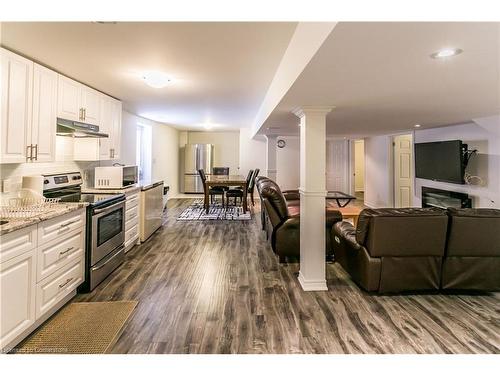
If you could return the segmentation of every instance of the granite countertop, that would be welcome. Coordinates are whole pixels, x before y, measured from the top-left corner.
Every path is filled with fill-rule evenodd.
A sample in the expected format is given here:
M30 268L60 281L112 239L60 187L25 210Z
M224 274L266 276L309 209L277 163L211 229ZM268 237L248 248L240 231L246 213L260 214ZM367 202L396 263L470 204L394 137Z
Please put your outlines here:
M89 204L85 202L79 202L77 203L57 203L47 209L47 211L39 214L35 216L27 218L14 218L10 219L8 218L0 220L6 220L9 222L0 226L0 236L31 225L54 218L54 217L61 216L67 213L86 207Z
M134 184L134 185L127 186L126 188L99 189L92 187L82 187L82 193L101 194L119 194L123 193L125 194L129 194L137 192L141 190L142 185L138 184Z

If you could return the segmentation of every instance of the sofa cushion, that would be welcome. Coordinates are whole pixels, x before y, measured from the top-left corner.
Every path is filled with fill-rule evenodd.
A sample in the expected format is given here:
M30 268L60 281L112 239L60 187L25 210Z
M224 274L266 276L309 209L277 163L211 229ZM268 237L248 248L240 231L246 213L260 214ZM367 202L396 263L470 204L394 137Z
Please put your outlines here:
M468 256L472 257L489 256L496 256L500 257L500 210L496 209L454 209L450 208L447 210L450 220L448 234L448 240L446 252L447 256Z
M289 215L288 210L285 199L278 185L272 181L269 180L262 183L260 187L261 195L263 199L267 200L281 220L285 220Z
M447 217L445 210L431 208L385 208L381 209L365 209L360 214L356 234L356 240L362 245L366 247L369 253L374 256L443 256L446 241Z

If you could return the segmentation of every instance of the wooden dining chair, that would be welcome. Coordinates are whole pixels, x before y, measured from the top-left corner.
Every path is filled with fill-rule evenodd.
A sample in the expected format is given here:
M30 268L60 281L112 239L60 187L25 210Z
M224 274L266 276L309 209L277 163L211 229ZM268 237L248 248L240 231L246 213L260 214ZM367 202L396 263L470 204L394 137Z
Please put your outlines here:
M226 192L226 206L230 205L229 204L229 198L234 198L234 204L235 206L237 202L237 198L240 198L240 202L242 205L243 201L243 197L244 193L242 187L235 187L237 188L232 188L227 191ZM248 192L248 187L254 173L254 171L250 170L247 175L246 182L247 186L247 190Z
M222 189L218 189L217 185L212 187L209 187L209 189L208 193L210 197L210 203L213 204L214 200L214 196L221 196L222 205L224 208L224 190ZM206 188L207 190L206 181L206 175L203 169L199 169L198 172L203 184L204 193L206 194Z

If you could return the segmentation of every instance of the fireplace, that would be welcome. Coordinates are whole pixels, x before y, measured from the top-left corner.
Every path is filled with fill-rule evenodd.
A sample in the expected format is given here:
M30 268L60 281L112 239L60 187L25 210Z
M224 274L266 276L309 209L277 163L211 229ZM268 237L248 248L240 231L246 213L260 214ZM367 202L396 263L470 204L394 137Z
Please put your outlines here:
M466 193L461 193L449 191L426 187L422 187L422 207L435 207L445 209L449 207L456 208L472 208L472 201Z

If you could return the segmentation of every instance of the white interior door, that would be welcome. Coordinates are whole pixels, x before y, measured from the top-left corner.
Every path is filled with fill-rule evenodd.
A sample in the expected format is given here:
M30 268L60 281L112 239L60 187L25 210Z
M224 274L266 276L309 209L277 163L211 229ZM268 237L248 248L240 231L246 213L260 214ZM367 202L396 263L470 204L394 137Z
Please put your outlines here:
M326 153L327 158L326 163L326 186L328 191L337 191L348 192L348 168L349 162L348 141L344 140L327 140Z
M394 137L394 199L394 204L396 208L405 207L412 207L413 187L413 141L411 133Z
M357 140L354 142L355 152L354 163L355 163L354 167L355 171L355 192L363 192L364 190L364 159L365 158L364 151L364 140Z

